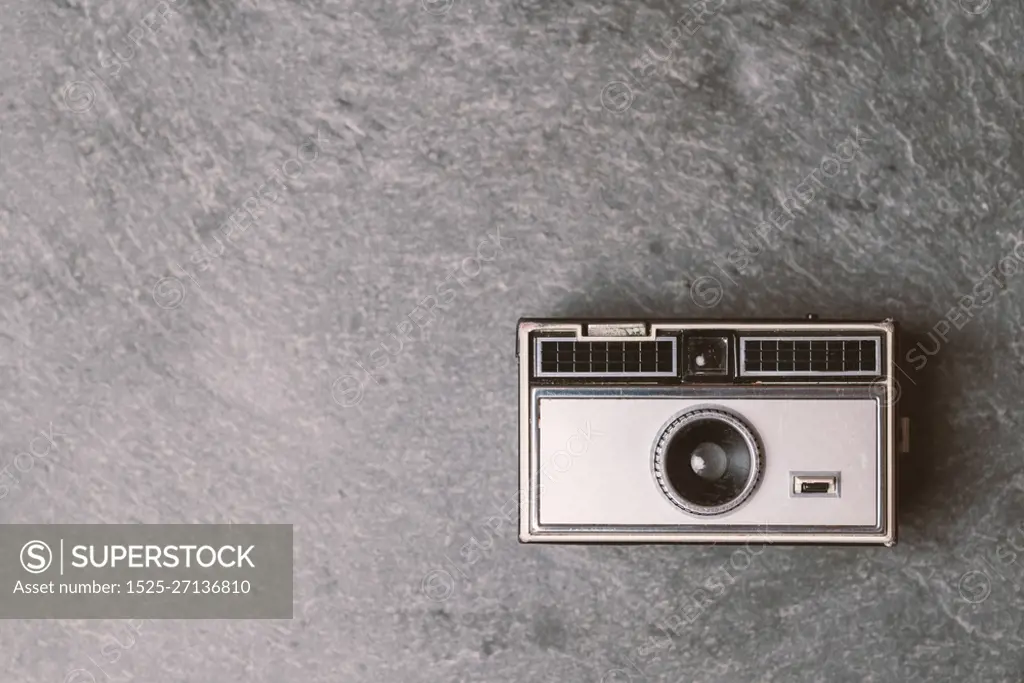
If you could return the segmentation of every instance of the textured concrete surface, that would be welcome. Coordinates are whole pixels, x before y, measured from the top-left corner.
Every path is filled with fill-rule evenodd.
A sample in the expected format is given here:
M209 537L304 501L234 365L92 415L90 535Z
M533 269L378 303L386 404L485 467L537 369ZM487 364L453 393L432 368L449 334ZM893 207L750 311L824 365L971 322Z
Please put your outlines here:
M0 623L6 681L107 681L815 681L1024 681L1024 464L1021 453L1024 276L1020 190L1024 181L1024 11L1017 0L888 0L843 2L711 0L701 8L653 0L368 2L313 0L6 0L0 27L0 400L4 465L52 424L58 447L16 474L0 503L2 522L289 522L296 527L294 621L41 621ZM510 527L487 531L517 486L514 324L519 315L782 316L809 313L898 318L910 333L902 385L916 412L915 454L907 459L900 545L894 549L519 546Z

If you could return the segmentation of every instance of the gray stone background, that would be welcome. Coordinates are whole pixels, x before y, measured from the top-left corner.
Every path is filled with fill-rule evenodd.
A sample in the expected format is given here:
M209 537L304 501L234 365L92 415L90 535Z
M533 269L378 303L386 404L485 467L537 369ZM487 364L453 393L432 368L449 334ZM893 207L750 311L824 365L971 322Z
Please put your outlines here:
M843 2L712 0L703 9L653 0L364 2L313 0L5 0L0 25L0 350L4 523L286 522L295 524L295 618L290 621L7 621L0 624L7 681L605 681L1023 681L1024 672L1024 464L1021 460L1024 270L1021 265L1024 75L1023 8L1018 0L884 0ZM915 415L914 454L904 460L900 544L895 548L523 546L493 519L517 490L514 322L522 315L800 316L811 311L833 316L899 319L908 333L901 399ZM799 197L795 219L766 231L764 220ZM831 160L849 135L862 140L852 161ZM714 575L726 585L710 602L698 590ZM33 439L53 428L54 447Z

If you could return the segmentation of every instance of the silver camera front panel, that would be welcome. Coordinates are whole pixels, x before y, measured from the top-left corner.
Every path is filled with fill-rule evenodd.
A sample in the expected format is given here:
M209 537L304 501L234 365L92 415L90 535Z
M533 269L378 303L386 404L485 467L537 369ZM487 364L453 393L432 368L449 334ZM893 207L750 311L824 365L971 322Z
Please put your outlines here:
M866 532L881 526L880 494L881 464L879 437L882 414L880 403L865 390L837 397L834 388L803 389L804 398L785 398L786 388L757 398L730 398L718 392L699 392L699 396L686 396L686 389L540 389L534 391L540 423L536 430L538 526L587 528L697 525L701 527L854 527ZM667 424L680 415L696 409L718 409L743 418L760 440L764 461L761 482L745 502L733 510L713 516L689 514L670 502L662 492L652 472L652 447ZM842 496L829 498L793 496L792 471L824 470L842 472Z
M879 335L885 344L879 348L882 378L796 384L778 380L747 384L655 386L532 386L528 363L521 357L521 481L524 494L519 537L524 541L573 542L727 542L867 543L891 545L895 542L895 484L892 457L895 416L892 402L893 324L888 322L838 325L821 323L772 324L732 323L656 323L646 326L646 340L669 331L737 330L738 335L777 334ZM763 443L763 471L756 489L743 504L722 515L692 515L671 502L660 488L652 470L652 447L662 430L679 415L696 408L729 411L748 423ZM529 348L531 331L571 333L584 340L585 325L556 322L527 322L520 325L519 348ZM635 336L636 325L623 325Z

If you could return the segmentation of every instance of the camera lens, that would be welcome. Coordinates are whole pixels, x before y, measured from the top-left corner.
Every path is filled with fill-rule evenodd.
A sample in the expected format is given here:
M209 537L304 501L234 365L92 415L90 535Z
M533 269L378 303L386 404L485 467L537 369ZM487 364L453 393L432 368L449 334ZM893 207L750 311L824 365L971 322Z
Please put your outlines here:
M737 507L754 491L761 472L761 454L754 433L737 417L724 411L703 409L686 413L672 421L662 434L655 448L655 474L665 494L678 506L690 513L708 515L721 514Z

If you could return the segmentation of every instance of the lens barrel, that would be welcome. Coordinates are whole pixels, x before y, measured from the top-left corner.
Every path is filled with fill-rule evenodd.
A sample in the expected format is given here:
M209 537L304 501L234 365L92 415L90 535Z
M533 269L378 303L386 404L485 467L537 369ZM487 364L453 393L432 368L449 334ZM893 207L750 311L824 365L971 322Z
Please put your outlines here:
M744 502L756 488L763 470L762 454L755 433L737 415L717 409L696 409L677 416L662 432L654 448L654 473L663 492L677 506L690 513L702 515L717 515L730 511Z

